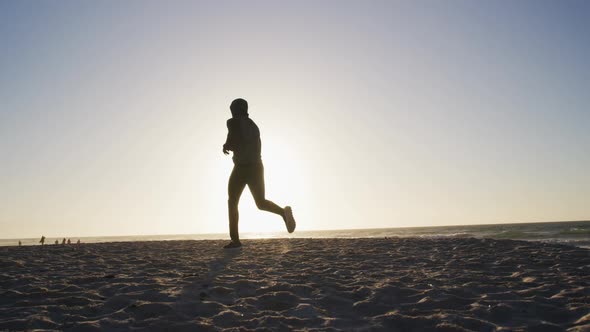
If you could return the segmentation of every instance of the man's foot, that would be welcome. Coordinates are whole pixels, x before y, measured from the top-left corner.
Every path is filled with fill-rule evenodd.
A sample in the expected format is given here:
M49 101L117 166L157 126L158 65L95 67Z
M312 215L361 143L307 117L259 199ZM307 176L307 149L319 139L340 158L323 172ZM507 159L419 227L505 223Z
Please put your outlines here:
M227 249L238 248L242 246L241 243L242 242L236 241L238 242L232 241L231 242L223 247L225 249Z
M289 233L293 233L296 227L296 223L294 219L292 209L290 206L286 206L284 209L285 213L285 222L287 229Z

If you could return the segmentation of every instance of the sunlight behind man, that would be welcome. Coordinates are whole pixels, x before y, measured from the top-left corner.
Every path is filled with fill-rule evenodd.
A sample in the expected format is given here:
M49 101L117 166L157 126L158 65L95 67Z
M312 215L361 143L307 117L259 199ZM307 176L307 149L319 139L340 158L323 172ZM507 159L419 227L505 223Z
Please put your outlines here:
M297 150L293 148L288 139L281 137L270 137L263 133L264 139L262 150L262 158L265 165L266 195L274 199L280 206L292 201L296 206L309 207L309 189L306 162L300 158ZM240 200L240 230L247 233L284 232L284 224L275 217L258 209L247 187ZM299 227L306 228L303 222Z

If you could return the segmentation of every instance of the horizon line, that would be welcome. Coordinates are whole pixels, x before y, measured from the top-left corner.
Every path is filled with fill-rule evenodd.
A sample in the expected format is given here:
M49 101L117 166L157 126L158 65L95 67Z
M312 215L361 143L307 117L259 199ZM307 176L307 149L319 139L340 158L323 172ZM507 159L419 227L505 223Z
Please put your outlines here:
M455 224L441 225L419 226L390 227L358 228L328 229L316 229L318 230L303 229L298 231L305 232L318 232L341 231L375 230L390 229L426 228L439 228L446 227L469 226L480 226L509 225L530 224L553 223L578 222L590 222L590 220L582 219L584 220L562 220L519 222L504 222L496 223L474 224ZM81 239L85 238L112 237L118 237L163 236L178 236L201 235L216 235L223 234L228 235L225 233L177 233L175 234L138 234L116 235L103 235L81 236L70 236L65 238L74 238ZM22 237L20 238L0 238L1 240L35 239L39 237ZM272 234L278 232L246 232L243 234ZM53 238L56 236L49 236L45 238ZM61 235L59 238L63 238Z

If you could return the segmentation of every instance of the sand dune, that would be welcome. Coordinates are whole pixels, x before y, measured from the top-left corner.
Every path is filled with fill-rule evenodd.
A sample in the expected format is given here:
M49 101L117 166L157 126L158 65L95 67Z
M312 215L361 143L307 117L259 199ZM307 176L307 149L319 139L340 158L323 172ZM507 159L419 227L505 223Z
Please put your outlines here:
M79 246L0 247L0 330L52 329L82 331L143 329L176 331L256 329L277 330L310 330L465 331L529 330L534 331L590 330L590 250L558 245L506 240L393 238L389 239L295 239L245 240L243 249L221 250L224 241L176 241L87 244Z

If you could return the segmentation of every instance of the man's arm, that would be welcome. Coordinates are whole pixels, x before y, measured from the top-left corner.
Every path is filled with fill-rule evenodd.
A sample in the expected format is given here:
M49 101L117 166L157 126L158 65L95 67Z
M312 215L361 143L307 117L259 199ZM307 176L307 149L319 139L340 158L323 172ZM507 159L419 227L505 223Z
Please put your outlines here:
M228 132L225 144L223 146L223 153L227 155L229 152L227 151L235 151L237 133L238 127L238 123L232 119L228 119L226 125L227 123Z

